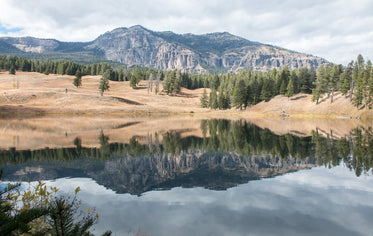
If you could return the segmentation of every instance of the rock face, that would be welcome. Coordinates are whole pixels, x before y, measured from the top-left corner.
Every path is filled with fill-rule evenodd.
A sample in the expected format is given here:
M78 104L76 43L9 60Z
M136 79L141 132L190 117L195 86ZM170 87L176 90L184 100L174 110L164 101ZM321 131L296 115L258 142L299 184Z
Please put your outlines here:
M38 39L29 37L21 38L0 38L0 54L5 53L10 53L17 54L17 49L21 52L30 52L39 53L56 52L68 54L91 51L99 51L104 55L104 59L120 62L129 65L140 65L165 70L171 70L178 69L185 71L194 73L219 72L235 72L243 69L262 70L270 70L274 68L280 68L286 65L291 69L302 67L317 67L322 64L327 63L327 61L321 58L251 41L233 35L226 32L222 33L213 33L201 35L187 34L180 35L170 32L156 32L146 29L141 26L134 26L130 28L119 28L104 34L100 36L92 42L80 43L71 43L61 42L51 39Z

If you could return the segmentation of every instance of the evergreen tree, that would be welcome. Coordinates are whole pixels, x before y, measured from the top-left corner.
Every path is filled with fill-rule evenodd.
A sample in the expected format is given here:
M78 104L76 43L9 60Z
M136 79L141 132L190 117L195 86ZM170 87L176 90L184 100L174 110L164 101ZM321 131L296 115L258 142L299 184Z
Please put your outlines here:
M216 90L212 89L214 90L211 90L209 98L209 104L211 109L217 109L218 107L218 103Z
M242 106L245 106L246 108L247 98L247 93L245 81L241 79L236 83L235 90L233 96L233 106L242 110Z
M286 80L282 80L279 92L280 94L285 95L287 91L287 87Z
M370 106L373 102L373 71L371 70L370 76L368 80L368 103Z
M358 107L362 105L363 103L365 92L366 94L367 81L365 81L364 71L360 71L360 72L357 79L356 84L356 90L354 94L355 95L354 98L355 106Z
M167 93L167 95L171 93L172 93L172 83L173 79L172 76L176 76L175 77L177 76L171 72L167 74L164 81L163 82L163 91Z
M319 102L319 100L323 93L327 92L328 77L327 76L326 71L323 65L322 65L318 68L317 73L317 78L315 82L315 88L314 88L312 93L313 95L312 100L317 102L316 103L317 105Z
M132 88L136 88L139 82L143 79L143 75L140 69L138 68L140 67L136 67L134 71L132 72L130 80L130 85Z
M228 109L229 107L229 99L227 94L224 90L223 86L220 86L219 90L218 99L218 108L221 109Z
M297 75L296 70L292 70L290 73L289 81L290 80L292 80L293 88L293 94L298 94L300 92L299 83L299 79ZM288 87L287 90L288 92Z
M210 87L212 89L213 89L217 90L220 84L219 76L218 75L214 75L211 80Z
M78 88L81 86L82 86L82 76L80 70L77 70L77 71L75 75L74 82L73 80L73 85Z
M180 75L177 70L174 70L166 75L166 77L163 83L163 91L167 93L168 94L172 94L176 93L177 95L180 91L181 87Z
M298 72L299 73L298 78L299 76L300 86L300 92L310 94L312 93L312 85L314 77L314 70L310 71L306 68L300 68Z
M130 87L132 88L136 88L137 84L137 80L135 76L133 75L131 75L130 80Z
M95 64L93 64L91 68L91 70L90 74L93 75L97 75L97 65Z
M82 235L80 236L89 235L93 235L87 230L97 222L98 218L98 214L93 215L91 211L80 220L77 222L76 217L82 214L79 209L79 205L77 200L76 195L80 188L78 187L75 191L75 196L72 200L68 197L62 196L53 201L51 205L48 210L48 214L50 218L49 223L52 229L53 235L69 236L73 236ZM108 231L103 234L105 236L110 236L112 231Z
M209 104L209 100L206 89L205 90L204 88L203 93L200 99L202 109L203 108L208 108Z
M294 94L294 85L293 78L290 78L287 88L286 96L289 97L293 96Z
M347 94L348 90L349 92L349 87L350 83L349 78L348 80L346 69L340 76L340 90L343 95Z
M9 70L9 74L15 75L16 74L15 65L13 64L12 63Z
M181 77L179 72L177 71L175 71L175 75L172 76L172 92L178 94L180 93L181 89Z
M102 97L103 95L103 93L110 88L109 83L110 72L108 69L102 76L100 80L99 86L99 90L101 94Z
M261 89L260 98L261 100L268 101L273 95L272 91L273 91L272 87L272 83L273 83L271 79L266 79L263 81L263 85Z

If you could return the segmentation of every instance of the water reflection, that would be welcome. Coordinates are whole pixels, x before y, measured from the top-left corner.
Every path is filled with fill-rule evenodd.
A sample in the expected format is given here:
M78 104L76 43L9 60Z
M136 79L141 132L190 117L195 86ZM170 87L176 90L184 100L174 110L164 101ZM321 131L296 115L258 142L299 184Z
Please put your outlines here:
M223 190L252 180L274 176L319 165L331 167L339 165L342 161L359 176L372 168L373 162L373 150L372 129L355 128L348 137L337 139L331 134L326 134L317 130L313 132L311 137L299 137L295 135L288 134L280 136L245 121L213 120L200 120L201 137L181 134L187 131L168 130L162 133L148 133L146 137L134 135L128 143L110 142L110 138L102 129L98 138L99 147L84 147L82 138L78 136L73 140L73 147L61 148L48 148L32 150L18 150L14 148L7 150L0 151L0 167L6 171L5 179L18 181L54 179L65 177L91 177L99 183L119 193L141 194L156 189L168 189L179 186L184 187L195 187L199 186L210 189Z
M56 186L64 192L72 192L77 186L81 187L82 208L96 207L100 215L100 221L96 228L97 234L111 228L115 235L128 235L128 232L136 233L139 229L147 235L336 235L370 235L373 229L370 222L373 218L373 180L370 175L373 162L373 130L368 127L354 128L342 135L329 129L316 129L312 132L292 130L291 134L279 135L244 120L194 120L188 124L165 122L170 128L163 127L154 129L142 122L128 121L96 127L94 133L85 128L77 131L70 129L66 138L61 141L61 135L65 136L65 128L56 135L51 127L45 130L59 141L50 139L47 145L39 144L33 149L20 147L26 142L23 136L11 129L15 124L7 126L7 131L15 137L12 141L15 147L4 146L0 152L0 168L5 170L5 179L19 181L46 180L47 184Z

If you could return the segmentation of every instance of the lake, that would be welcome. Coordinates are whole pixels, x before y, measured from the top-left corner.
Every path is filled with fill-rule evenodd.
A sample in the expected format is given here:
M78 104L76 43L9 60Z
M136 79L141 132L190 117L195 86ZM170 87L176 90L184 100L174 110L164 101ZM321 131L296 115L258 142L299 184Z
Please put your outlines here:
M259 118L248 120L238 119L232 120L190 117L180 117L60 116L0 120L1 135L0 158L0 168L4 170L3 181L18 181L22 182L42 180L48 185L56 186L63 192L72 193L78 185L81 189L80 196L82 208L94 207L100 216L99 223L94 226L96 234L112 229L114 235L250 235L371 235L373 215L373 131L370 124L363 124L357 121L321 120L289 120Z

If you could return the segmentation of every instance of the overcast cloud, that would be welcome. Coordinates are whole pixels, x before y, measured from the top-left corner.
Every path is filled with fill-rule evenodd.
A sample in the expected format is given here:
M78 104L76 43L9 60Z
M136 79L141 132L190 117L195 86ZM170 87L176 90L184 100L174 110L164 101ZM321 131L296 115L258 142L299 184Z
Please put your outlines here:
M0 36L30 36L46 38L53 38L64 41L89 41L106 32L118 27L129 27L135 25L141 25L149 29L157 31L172 31L176 33L194 33L199 34L226 31L250 40L275 45L294 50L323 57L332 62L346 64L357 57L360 52L366 59L373 59L373 0L332 0L328 1L322 0L234 0L228 1L224 0L138 0L134 1L112 0L67 0L61 1L39 0L0 0Z

